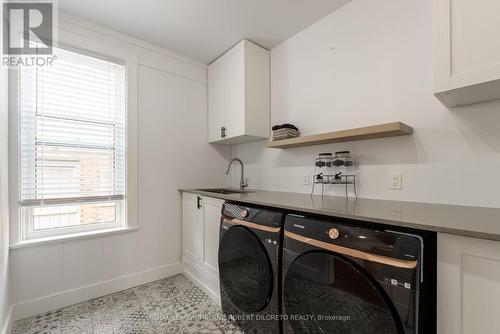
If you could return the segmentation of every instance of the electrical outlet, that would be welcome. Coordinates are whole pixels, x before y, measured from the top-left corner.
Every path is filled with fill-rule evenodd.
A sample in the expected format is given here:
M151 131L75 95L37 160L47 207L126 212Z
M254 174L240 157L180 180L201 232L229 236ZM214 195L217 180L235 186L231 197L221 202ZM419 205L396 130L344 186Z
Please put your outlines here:
M402 173L400 172L396 172L398 173L393 173L391 174L391 178L390 189L393 190L402 190Z
M304 173L303 176L303 185L310 185L311 179L311 174L309 173Z

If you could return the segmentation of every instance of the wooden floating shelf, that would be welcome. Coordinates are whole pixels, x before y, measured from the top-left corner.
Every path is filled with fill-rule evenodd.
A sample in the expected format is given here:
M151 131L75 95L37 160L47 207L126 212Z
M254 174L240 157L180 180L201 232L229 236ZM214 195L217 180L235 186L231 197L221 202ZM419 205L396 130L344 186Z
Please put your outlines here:
M409 135L413 133L413 128L401 122L394 122L392 123L388 123L364 127L344 130L314 135L268 142L267 147L272 148L282 149L300 147L342 142L364 140L389 137Z

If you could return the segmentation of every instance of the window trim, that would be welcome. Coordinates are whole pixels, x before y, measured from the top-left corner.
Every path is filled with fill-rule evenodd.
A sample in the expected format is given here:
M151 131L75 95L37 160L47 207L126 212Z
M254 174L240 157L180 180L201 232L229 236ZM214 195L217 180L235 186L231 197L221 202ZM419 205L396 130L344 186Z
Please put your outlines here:
M85 234L92 235L108 230L114 234L118 230L133 230L138 228L137 217L137 78L138 56L136 51L94 41L66 31L63 33L59 32L59 46L65 48L82 52L87 52L95 56L100 56L111 61L119 61L125 66L126 86L126 122L125 126L126 150L126 191L125 198L122 202L125 207L121 212L119 227L117 223L109 224L91 224L87 227L78 226L67 230L65 234L57 233L39 233L33 234L26 230L26 220L19 204L19 182L20 178L19 143L19 112L18 85L19 81L17 69L9 70L9 129L17 129L9 132L9 176L10 200L11 246L15 247L24 244L37 244L37 239L54 238L58 240L71 239L76 235Z
M95 230L87 232L68 234L67 235L42 238L27 240L21 243L15 244L10 245L9 249L12 250L29 247L44 245L59 242L66 242L76 240L80 240L86 238L98 237L106 235L111 235L124 233L138 231L138 227L127 227L125 228L114 228L102 230Z

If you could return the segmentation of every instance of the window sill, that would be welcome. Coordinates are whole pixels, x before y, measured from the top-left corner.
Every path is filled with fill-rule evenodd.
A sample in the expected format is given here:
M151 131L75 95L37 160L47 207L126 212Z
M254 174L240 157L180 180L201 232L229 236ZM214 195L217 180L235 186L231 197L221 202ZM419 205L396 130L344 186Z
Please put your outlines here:
M99 230L83 232L51 237L32 239L21 242L16 244L10 245L10 250L13 250L22 248L31 247L54 243L60 242L64 242L81 239L95 237L104 236L129 232L137 231L139 227L120 227L109 229Z

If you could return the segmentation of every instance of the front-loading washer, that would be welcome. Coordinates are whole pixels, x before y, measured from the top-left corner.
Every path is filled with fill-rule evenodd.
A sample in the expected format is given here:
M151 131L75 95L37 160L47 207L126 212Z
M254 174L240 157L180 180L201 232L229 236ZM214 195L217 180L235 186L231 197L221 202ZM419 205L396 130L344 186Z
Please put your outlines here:
M436 234L432 232L409 230L395 230L390 227L352 220L298 215L287 215L284 228L282 281L283 287L283 330L285 334L339 333L344 334L436 334Z
M222 309L226 316L237 323L245 333L274 334L281 332L280 311L281 292L280 275L281 265L283 213L277 210L257 207L236 203L225 203L222 210L218 259L219 263L219 273Z

